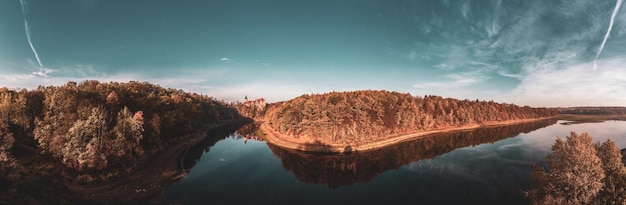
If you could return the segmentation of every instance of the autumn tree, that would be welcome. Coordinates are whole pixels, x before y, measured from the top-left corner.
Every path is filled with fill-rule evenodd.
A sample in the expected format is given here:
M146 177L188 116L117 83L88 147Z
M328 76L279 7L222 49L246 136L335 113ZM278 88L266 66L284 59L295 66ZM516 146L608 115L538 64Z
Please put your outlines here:
M137 82L119 83L115 82L103 83L93 80L88 80L80 83L72 82L59 86L40 86L35 90L22 90L18 92L5 88L0 88L0 120L4 122L0 141L1 159L13 159L8 151L15 141L28 150L37 150L40 154L49 155L59 160L64 166L85 173L94 173L109 176L117 171L106 173L110 167L131 169L139 163L171 145L178 143L177 139L195 131L208 124L224 120L241 118L235 109L227 107L225 103L206 96L175 89L165 88L145 82ZM100 173L95 171L105 171Z
M84 168L103 168L107 166L107 158L105 154L102 150L105 145L103 141L106 136L105 133L106 129L105 112L102 107L96 107L91 109L91 112L86 116L81 116L81 119L77 120L69 130L66 138L68 139L63 149L62 159L65 164L71 167L77 168L80 170Z
M558 138L552 148L553 152L546 157L551 172L546 172L542 167L536 164L532 164L531 178L536 182L531 190L525 192L525 195L531 200L532 204L626 204L626 169L622 161L622 156L620 151L615 145L614 141L608 140L601 144L593 145L591 137L586 133L579 135L573 132L565 141Z
M107 95L106 100L106 104L107 104L111 106L115 106L119 105L120 101L119 97L115 91L112 91Z
M610 140L592 147L591 144L591 137L586 133L579 135L572 133L571 137L567 137L567 142L564 142L559 138L553 146L553 152L546 157L548 163L551 171L547 172L537 164L531 164L532 169L531 176L536 182L531 190L525 192L526 197L531 199L532 204L626 204L626 169L622 160L621 151L616 147L614 142Z
M15 160L13 156L10 151L11 147L12 147L15 140L14 139L13 134L9 131L7 122L3 119L0 119L0 173L4 170L9 167L13 164Z
M117 156L125 156L123 155L132 156L133 153L137 156L143 155L143 150L140 143L143 138L142 131L143 133L143 118L141 110L135 113L130 111L126 106L117 114L117 122L112 131L113 140L112 147L113 154Z
M605 177L603 180L603 187L598 196L598 202L601 204L626 204L626 169L622 160L622 154L613 141L609 140L597 146L598 155L602 162L602 167L604 170Z
M555 112L544 108L538 108L522 107L510 104L501 104L492 102L460 100L429 95L423 97L418 97L405 93L382 91L365 90L359 91L304 95L279 104L275 104L268 107L263 118L270 126L285 136L301 139L308 138L303 141L317 141L330 144L345 144L366 143L384 138L433 129L441 129L464 126L486 122L504 120L531 119L554 116Z
M598 156L591 137L586 133L579 135L572 131L570 136L566 137L566 142L558 137L552 148L552 153L545 157L551 170L547 173L543 168L537 165L533 165L531 176L537 183L533 188L525 193L531 200L532 204L588 204L594 200L598 193L602 190L605 173L602 167L602 162Z
M34 138L44 153L51 153L54 157L62 158L63 148L68 139L65 137L69 129L77 119L79 114L76 112L79 108L76 95L76 82L69 82L67 85L58 87L52 87L44 89L44 109L43 118L39 117L40 116L35 117L35 128L33 132Z

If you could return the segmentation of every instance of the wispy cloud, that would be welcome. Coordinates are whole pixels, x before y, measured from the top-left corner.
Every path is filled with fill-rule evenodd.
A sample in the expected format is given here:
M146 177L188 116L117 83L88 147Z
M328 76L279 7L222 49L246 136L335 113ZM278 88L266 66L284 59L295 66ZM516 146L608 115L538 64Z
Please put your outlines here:
M44 67L40 59L39 55L36 50L32 42L30 29L26 16L27 16L27 12L26 5L27 5L25 0L20 0L24 22L24 28L27 39L27 41L36 59L38 64L40 67Z
M246 80L240 82L227 80L220 77L229 74L233 74L223 69L179 68L176 74L168 75L150 75L141 71L109 73L105 72L106 68L86 64L66 65L56 69L52 69L39 67L32 61L24 65L12 65L0 64L0 82L2 87L6 86L12 89L33 89L40 85L63 85L69 81L80 82L87 80L97 80L101 82L111 82L146 81L167 88L173 88L180 89L190 92L200 93L215 97L222 100L231 101L242 100L244 95L260 97L263 97L270 101L280 101L296 97L305 93L311 93L317 91L311 87L307 88L293 83L284 82L264 81L262 79ZM129 70L140 70L138 69L126 69Z
M531 73L524 77L520 85L511 92L509 97L520 103L536 106L582 106L580 105L600 106L623 105L626 99L626 70L624 66L626 63L626 59L620 58L603 61L601 60L597 62L603 69L595 71L590 71L594 64L591 62L568 66L562 69L541 69Z
M514 89L507 92L501 88L493 88L504 92L505 96L481 95L484 99L503 99L510 102L537 106L624 105L626 93L620 89L626 87L625 70L626 58L619 57L604 61L597 61L597 66L604 69L593 73L594 61L601 53L612 30L626 31L626 24L619 23L621 19L626 19L626 15L619 16L617 12L623 1L619 0L610 7L613 11L610 20L604 12L587 12L592 8L596 11L605 11L609 3L600 4L592 1L574 1L566 3L548 3L541 1L531 1L519 5L524 8L511 7L506 1L492 3L494 15L479 15L472 12L472 3L458 2L453 5L460 11L456 20L442 22L449 27L455 26L455 30L443 29L438 41L429 41L430 46L423 46L424 42L414 44L419 45L409 50L432 55L436 63L434 67L449 73L438 80L422 82L412 85L419 90L434 93L448 93L459 94L456 90L477 87L491 78L505 78ZM599 50L595 50L598 40L603 40ZM465 25L453 21L467 21ZM625 43L616 38L615 43ZM550 21L546 21L545 16L551 17ZM469 32L454 32L462 29ZM399 53L408 53L397 48ZM586 17L579 17L582 12Z
M20 65L10 64L0 64L0 82L2 82L1 86L5 86L14 89L24 88L29 89L33 89L40 85L59 85L64 84L68 81L74 81L79 82L85 80L93 79L107 81L120 79L121 80L132 80L132 77L126 79L123 75L117 76L108 76L104 74L95 74L98 73L91 65L82 65L68 66L56 69L40 67L30 60L25 64Z
M480 71L472 71L474 72L452 73L445 76L446 79L441 81L426 82L422 83L418 83L413 85L414 88L423 89L445 89L463 87L483 82L485 80L489 78Z
M66 74L66 75L84 77L99 77L107 75L102 71L98 71L93 65L87 64L77 64L72 66L59 69L59 72L62 72Z
M30 76L35 77L48 77L48 74L55 72L55 70L47 68L40 67L38 70L38 71L31 72Z
M599 48L595 58L594 61L594 70L597 69L597 65L596 62L598 59L603 50L606 43L610 35L611 31L612 30L615 18L623 1L624 0L617 0L609 22L609 25L607 31Z
M271 63L269 61L265 60L255 60L255 63L259 64L265 67L267 67L271 66Z
M471 12L471 6L469 1L465 1L467 2L462 3L460 7L459 6L459 10L462 15L465 19L469 19L469 16Z
M519 79L519 80L523 79L524 75L520 74L514 74L505 72L507 71L502 70L498 70L497 73L498 74L502 76L510 78Z

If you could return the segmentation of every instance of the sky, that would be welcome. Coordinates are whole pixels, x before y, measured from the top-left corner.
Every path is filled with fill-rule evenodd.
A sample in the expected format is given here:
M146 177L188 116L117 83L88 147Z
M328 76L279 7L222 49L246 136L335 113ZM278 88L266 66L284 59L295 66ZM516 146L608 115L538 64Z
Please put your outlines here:
M205 94L227 101L264 97L271 102L283 101L305 94L369 89L397 91L418 96L433 95L463 99L477 99L541 107L580 106L626 106L626 11L621 1L571 0L319 0L311 1L269 0L0 0L0 87L33 89L40 85L61 85L69 81L79 82L91 79L107 82L147 81L165 87Z

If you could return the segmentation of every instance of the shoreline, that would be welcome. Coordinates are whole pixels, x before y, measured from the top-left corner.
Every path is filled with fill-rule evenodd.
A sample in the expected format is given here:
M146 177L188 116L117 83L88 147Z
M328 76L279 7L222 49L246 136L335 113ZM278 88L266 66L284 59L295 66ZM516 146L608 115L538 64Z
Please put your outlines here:
M214 129L232 124L247 122L249 120L243 119L231 119L209 124L195 132L180 138L178 144L174 145L158 154L138 167L137 170L106 183L97 185L83 184L68 182L63 183L74 195L90 203L102 203L106 204L121 203L123 204L136 202L145 203L155 203L159 205L164 189L172 182L186 176L186 170L181 166L179 158L189 149L206 138L208 133Z
M428 135L461 131L474 129L484 127L494 127L526 123L556 118L557 116L549 117L526 119L501 121L494 121L477 124L472 124L464 126L458 127L438 129L401 134L389 135L387 139L379 140L359 145L333 144L316 144L314 143L306 144L295 142L282 138L280 133L265 123L264 121L260 127L261 132L265 135L264 138L267 142L282 148L301 151L310 152L339 153L373 150L392 145L420 138Z

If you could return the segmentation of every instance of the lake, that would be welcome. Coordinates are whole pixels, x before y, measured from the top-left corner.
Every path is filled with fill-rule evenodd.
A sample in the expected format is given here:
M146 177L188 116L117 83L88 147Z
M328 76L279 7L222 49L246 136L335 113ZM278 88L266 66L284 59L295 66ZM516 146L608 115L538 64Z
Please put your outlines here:
M536 162L545 165L545 158L557 136L563 137L574 131L578 133L587 132L597 141L613 140L619 148L626 148L626 121L609 121L598 123L571 124L561 120L547 120L539 122L501 127L483 128L468 131L435 135L417 139L377 150L347 154L327 154L309 153L282 149L257 140L244 138L245 133L252 133L254 128L247 125L237 131L237 127L224 127L209 134L208 138L189 151L184 159L184 166L189 170L186 176L168 186L163 195L163 203L202 204L486 204L528 204L528 200L523 198L520 190L528 189L530 185L530 162Z

